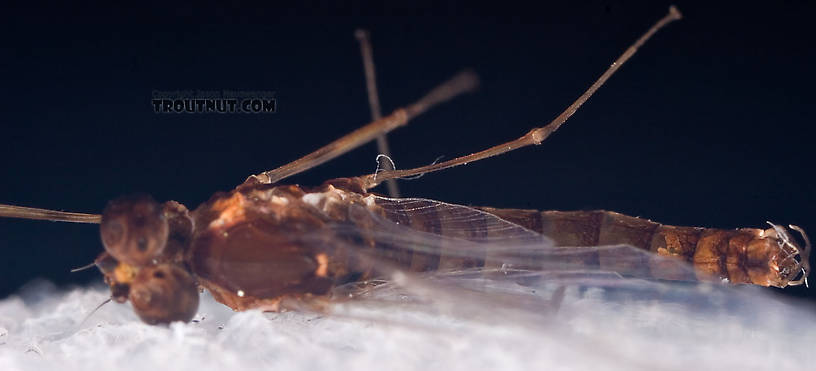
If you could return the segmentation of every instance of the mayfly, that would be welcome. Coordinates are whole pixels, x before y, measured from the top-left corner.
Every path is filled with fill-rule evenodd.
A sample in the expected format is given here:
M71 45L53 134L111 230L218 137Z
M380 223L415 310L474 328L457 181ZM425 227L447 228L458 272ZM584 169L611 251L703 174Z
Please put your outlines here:
M531 130L524 137L463 157L408 170L386 170L363 176L330 180L315 189L281 184L282 180L326 162L402 125L435 105L474 88L478 79L467 71L438 86L415 103L393 112L291 163L251 176L232 191L219 193L192 211L172 200L161 204L146 196L128 196L111 201L100 215L62 212L5 205L0 206L0 216L98 224L105 251L95 261L111 291L111 298L118 303L130 301L139 318L151 324L190 320L197 311L200 287L208 290L220 302L238 311L255 308L266 310L318 307L340 287L377 278L382 271L464 271L472 269L503 274L515 272L578 272L595 269L623 275L659 279L693 279L712 276L739 283L782 287L803 284L809 272L808 259L810 245L801 228L790 226L803 236L804 247L800 247L785 227L729 230L666 226L643 219L606 211L573 212L513 210L459 206L426 199L381 197L369 191L384 181L429 173L491 157L543 141L566 122L571 115L660 28L681 17L674 7L624 52L590 88L547 126Z

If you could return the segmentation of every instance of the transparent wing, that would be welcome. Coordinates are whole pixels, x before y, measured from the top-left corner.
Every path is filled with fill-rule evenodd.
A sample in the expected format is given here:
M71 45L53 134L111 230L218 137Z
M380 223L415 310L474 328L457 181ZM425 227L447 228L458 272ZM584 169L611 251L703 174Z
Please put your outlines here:
M525 311L538 316L556 310L567 288L573 288L582 294L602 287L610 300L660 300L691 303L691 297L672 297L671 287L698 287L698 283L674 283L652 280L651 267L661 267L674 272L673 276L693 282L695 275L691 266L679 260L661 257L627 245L599 246L557 247L545 236L475 208L424 199L399 199L376 197L377 213L360 205L351 205L349 212L351 222L331 225L332 233L346 241L370 241L366 243L347 243L345 247L363 261L378 279L374 284L353 283L341 288L342 296L384 299L389 296L427 302L448 302L447 306L474 313L467 308L485 307L485 303L490 302L491 312L501 307L511 311ZM603 252L606 259L602 267L598 258L598 252ZM417 265L417 260L431 263Z
M727 365L752 368L772 364L783 369L814 360L813 356L792 342L816 340L816 321L806 308L781 301L764 288L695 281L692 267L678 260L664 258L630 246L556 247L544 236L476 209L429 200L377 198L384 212L374 213L362 206L351 206L352 220L365 220L369 228L362 232L358 224L338 224L331 227L339 235L357 236L361 233L387 249L375 249L350 242L346 247L371 263L380 279L346 285L337 291L355 300L340 301L332 307L332 313L338 316L422 329L436 335L453 337L484 336L486 342L502 339L513 342L512 348L534 346L554 358L570 357L568 364L608 365L600 368L642 369L670 369L679 365L716 360ZM402 262L394 262L392 252L395 248L439 256L442 261L451 256L461 260L483 260L484 264L477 266L450 267L421 272L414 272ZM642 264L668 267L685 279L671 281L654 278ZM618 264L602 266L591 258L599 249L611 252ZM435 228L412 220L418 214L444 219ZM485 228L481 232L473 231L474 224Z
M418 198L400 199L377 197L376 202L380 212L376 213L359 205L350 205L349 215L356 224L335 225L334 229L340 234L354 235L362 233L358 229L362 225L366 226L365 236L373 240L381 249L365 252L370 255L388 256L390 251L405 250L432 255L441 261L452 260L451 264L440 264L435 274L448 276L475 265L480 268L467 270L471 277L474 270L480 273L500 272L502 277L515 280L548 277L552 280L570 280L582 277L614 276L652 278L654 271L671 271L670 276L679 280L694 281L697 276L691 266L680 260L661 257L646 251L626 245L556 247L550 238L481 210L465 206ZM387 262L379 261L379 266L390 266ZM600 260L599 255L603 255L604 262Z

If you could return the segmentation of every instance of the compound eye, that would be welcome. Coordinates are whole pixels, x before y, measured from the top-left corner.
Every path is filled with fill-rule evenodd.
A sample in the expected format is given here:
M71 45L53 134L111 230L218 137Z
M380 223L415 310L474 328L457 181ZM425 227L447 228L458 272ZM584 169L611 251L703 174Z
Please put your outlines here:
M110 202L104 210L100 227L101 238L107 252L117 260L131 265L138 266L146 265L159 256L166 245L168 234L168 224L164 215L162 205L158 203L149 196L142 195L119 198Z
M176 321L189 322L197 311L199 300L199 294L197 286L191 275L184 269L174 264L158 264L160 265L146 267L141 269L130 286L129 297L135 312L144 322L152 325L157 324L166 324Z
M112 218L108 218L101 221L100 231L102 239L104 245L109 246L107 245L113 246L120 243L125 236L125 227L120 220L117 220Z

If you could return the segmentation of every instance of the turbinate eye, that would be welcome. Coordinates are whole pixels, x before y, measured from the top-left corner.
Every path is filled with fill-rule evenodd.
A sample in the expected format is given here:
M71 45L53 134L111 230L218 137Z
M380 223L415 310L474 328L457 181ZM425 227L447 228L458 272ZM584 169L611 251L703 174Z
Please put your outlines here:
M160 265L146 267L141 269L130 286L129 297L135 312L147 324L166 324L176 321L189 322L197 311L199 300L199 294L197 286L191 275L182 267L172 264L158 264Z
M143 195L138 195L120 198L109 202L103 213L100 228L101 238L107 252L117 260L132 265L141 266L149 263L160 255L166 245L168 234L168 224L163 212L162 206L149 196Z

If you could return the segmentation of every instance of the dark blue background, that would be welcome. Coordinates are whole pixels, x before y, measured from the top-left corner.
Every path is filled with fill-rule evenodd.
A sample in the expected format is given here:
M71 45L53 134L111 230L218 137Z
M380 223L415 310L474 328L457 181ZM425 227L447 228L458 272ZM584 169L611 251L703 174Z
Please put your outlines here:
M483 79L480 91L430 111L390 137L397 167L426 165L442 154L449 158L512 139L552 119L575 98L634 40L667 11L669 3L595 1L587 3L526 8L503 4L369 5L355 2L351 9L314 2L314 9L248 5L147 6L137 9L61 8L39 5L3 10L0 63L2 139L0 143L0 203L99 213L109 199L132 192L148 192L160 200L176 199L192 209L216 191L231 189L248 175L289 162L370 120L355 29L363 26L372 32L381 99L385 112L410 102L463 67L473 67ZM734 3L711 6L678 1L686 18L662 31L558 132L543 145L400 184L404 194L464 204L543 209L608 209L672 224L729 228L764 227L765 221L800 224L815 235L813 171L814 32L809 24L816 8L807 2L791 1L755 7ZM96 226L0 219L0 298L40 276L67 285L101 280L95 271L69 274L68 269L91 262L102 248ZM250 89L277 91L279 112L271 115L159 115L152 113L151 90ZM374 171L376 147L368 145L290 181L312 186L332 177L357 175ZM814 297L814 292L794 287L785 293Z

